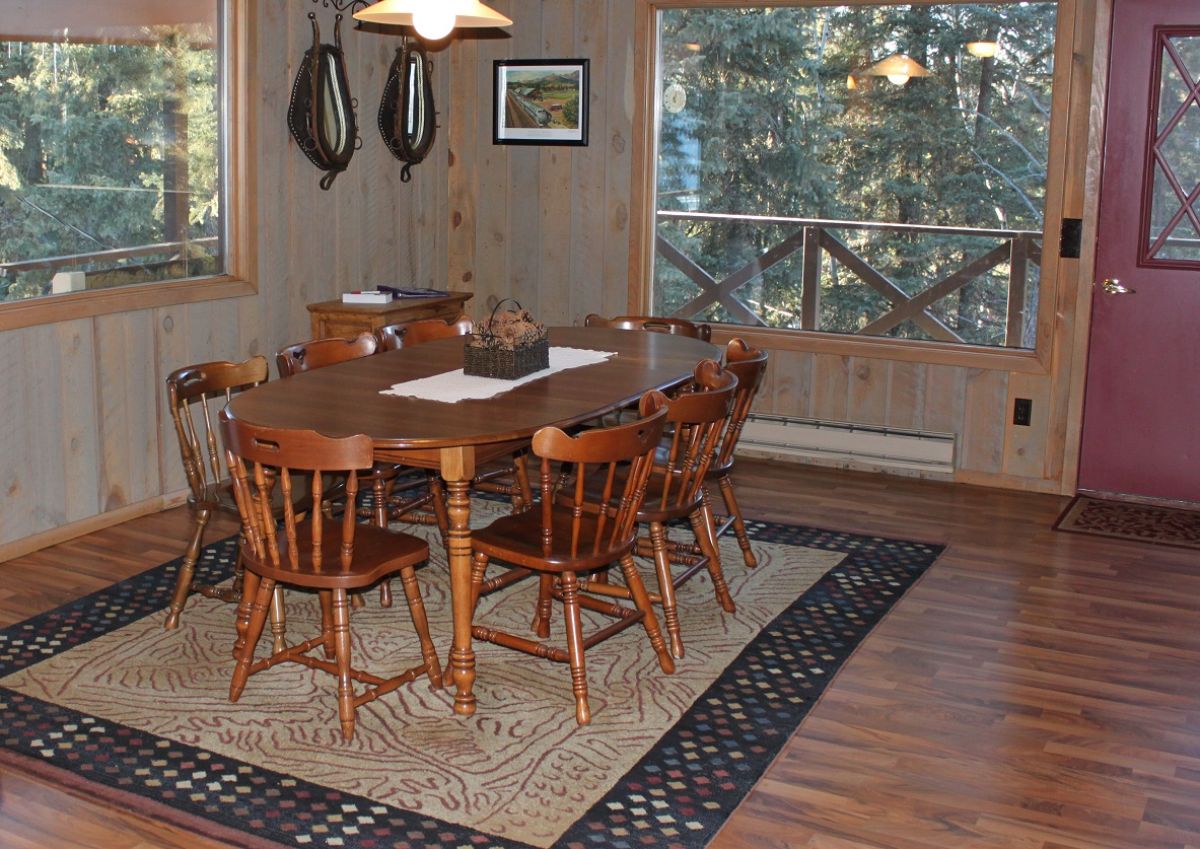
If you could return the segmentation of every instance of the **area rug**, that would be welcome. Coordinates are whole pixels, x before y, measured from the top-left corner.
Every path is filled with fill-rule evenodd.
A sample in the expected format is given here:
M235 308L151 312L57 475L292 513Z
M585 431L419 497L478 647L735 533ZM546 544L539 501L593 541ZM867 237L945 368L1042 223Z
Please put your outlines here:
M1200 548L1200 511L1167 507L1158 505L1076 495L1054 524L1056 530L1192 549Z
M567 668L477 642L477 714L466 719L452 715L450 692L431 690L425 678L359 709L354 742L341 742L332 677L289 663L252 677L239 703L228 702L233 608L207 599L191 600L177 632L161 630L178 560L0 632L0 730L3 759L111 804L248 848L329 846L369 849L529 847L561 849L704 846L759 778L853 650L939 555L935 545L752 521L748 527L760 566L747 571L735 542L722 540L722 552L737 613L723 614L705 577L686 584L679 597L686 650L675 675L664 676L638 627L587 652L593 723L576 726ZM383 610L374 598L352 617L355 657L378 674L410 665L417 652L404 605ZM444 657L450 626L445 560L435 545L432 560L419 574L433 633ZM482 600L477 620L519 630L528 626L533 588L528 582ZM197 570L208 580L228 579L234 559L233 539L207 547ZM311 635L318 611L311 595L288 594L288 633Z

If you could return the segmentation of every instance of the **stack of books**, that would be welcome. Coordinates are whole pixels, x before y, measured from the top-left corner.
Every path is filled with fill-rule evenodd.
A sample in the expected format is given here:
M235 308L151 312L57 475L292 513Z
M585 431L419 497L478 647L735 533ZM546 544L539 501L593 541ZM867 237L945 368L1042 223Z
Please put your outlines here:
M346 304L385 304L397 299L413 299L443 297L449 294L445 291L425 288L412 288L404 289L388 286L380 286L375 289L347 292L342 294L342 302Z
M392 302L392 297L390 293L377 290L364 290L342 293L342 302L345 304L385 304Z

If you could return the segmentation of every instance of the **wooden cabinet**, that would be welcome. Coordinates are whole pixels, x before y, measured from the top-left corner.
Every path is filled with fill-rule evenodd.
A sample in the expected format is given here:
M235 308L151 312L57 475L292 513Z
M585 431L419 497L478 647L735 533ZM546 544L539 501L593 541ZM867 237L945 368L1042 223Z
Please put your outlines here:
M364 331L371 331L390 324L432 318L454 319L464 311L465 302L473 296L470 292L449 292L446 296L420 299L399 299L386 304L345 304L337 300L309 304L312 338L341 337L351 338Z

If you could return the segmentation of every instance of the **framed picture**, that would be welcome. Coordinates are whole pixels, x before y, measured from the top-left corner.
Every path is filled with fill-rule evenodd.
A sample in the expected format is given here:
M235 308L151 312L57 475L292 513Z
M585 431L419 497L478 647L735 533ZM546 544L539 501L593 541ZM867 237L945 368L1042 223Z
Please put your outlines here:
M541 59L537 60L498 60L494 62L493 144L567 145L584 146L588 145L588 115L589 59Z

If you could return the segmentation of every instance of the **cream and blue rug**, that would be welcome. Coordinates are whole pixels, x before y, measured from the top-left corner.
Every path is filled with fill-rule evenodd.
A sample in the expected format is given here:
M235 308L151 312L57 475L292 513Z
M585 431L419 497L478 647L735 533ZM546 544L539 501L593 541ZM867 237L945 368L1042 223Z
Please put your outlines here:
M377 849L525 847L648 849L704 846L765 770L847 658L940 553L939 546L754 521L748 528L761 566L748 571L732 538L722 541L725 571L739 611L722 613L705 575L687 584L680 597L686 653L674 676L662 675L641 629L635 627L587 652L593 723L581 729L575 722L567 668L477 642L477 713L467 720L452 715L450 692L429 690L426 678L359 709L355 741L340 741L333 677L290 663L252 677L239 704L228 703L234 607L205 599L191 599L177 632L161 630L177 560L0 633L0 729L4 759L100 800L242 846ZM396 607L381 610L374 596L352 619L355 660L381 674L409 666L418 655L400 592ZM436 545L432 562L419 573L433 634L444 658L450 631L447 572ZM478 619L520 631L528 627L535 584L526 582L482 601ZM315 631L315 598L295 591L288 598L289 633L307 637ZM208 547L198 568L211 581L229 576L235 555L233 539Z

